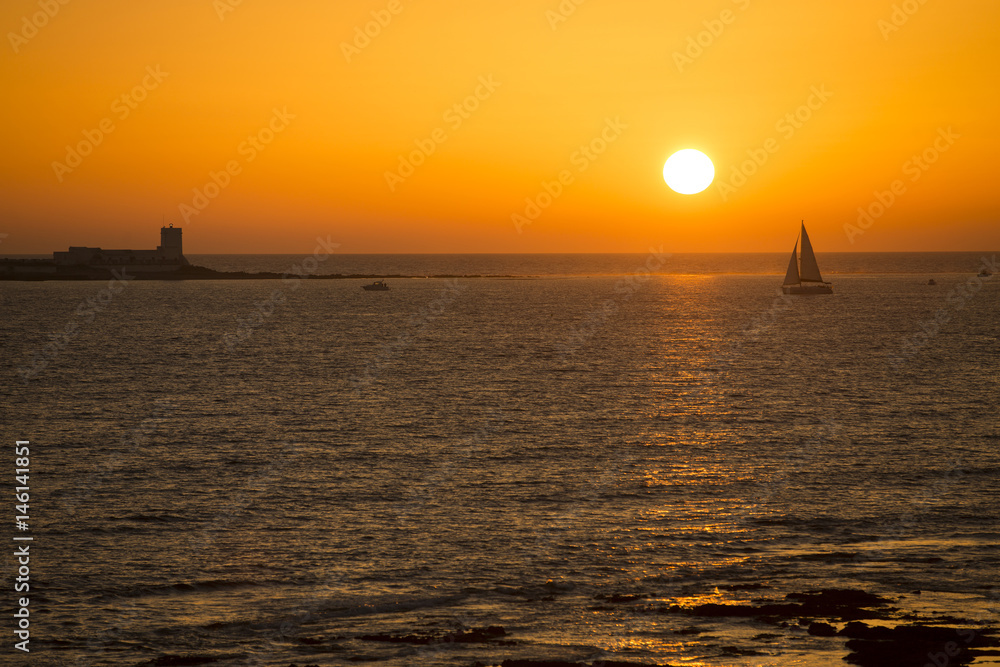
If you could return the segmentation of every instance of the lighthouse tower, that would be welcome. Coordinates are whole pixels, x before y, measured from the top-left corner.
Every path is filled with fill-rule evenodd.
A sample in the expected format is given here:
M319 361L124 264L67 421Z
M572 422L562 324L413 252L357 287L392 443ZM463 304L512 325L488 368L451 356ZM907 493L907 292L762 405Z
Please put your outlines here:
M182 240L182 228L175 228L172 224L168 227L161 227L161 244L157 249L161 256L165 259L184 263Z

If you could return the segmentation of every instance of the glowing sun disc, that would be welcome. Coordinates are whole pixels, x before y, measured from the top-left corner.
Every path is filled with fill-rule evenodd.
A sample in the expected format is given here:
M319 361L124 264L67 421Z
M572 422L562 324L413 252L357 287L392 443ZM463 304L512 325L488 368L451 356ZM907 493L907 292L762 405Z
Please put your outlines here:
M695 149L683 149L670 156L664 165L663 172L664 180L671 189L680 194L690 195L699 193L706 189L714 180L715 170L712 161L703 153Z

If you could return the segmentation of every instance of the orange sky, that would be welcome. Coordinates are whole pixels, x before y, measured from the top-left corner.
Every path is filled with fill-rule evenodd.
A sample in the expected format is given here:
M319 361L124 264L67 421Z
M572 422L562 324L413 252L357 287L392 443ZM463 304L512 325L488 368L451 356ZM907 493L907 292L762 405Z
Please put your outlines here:
M653 243L671 252L788 251L804 218L819 251L994 250L1000 247L995 166L1000 140L997 130L1000 4L993 0L845 0L823 3L793 1L531 0L479 3L462 0L174 0L170 2L9 0L0 5L3 154L0 190L0 253L50 252L71 245L154 248L162 218L184 227L186 253L311 252L318 234L340 243L342 252L644 252ZM662 162L677 149L704 150L716 164L717 182L698 196L677 195L662 182ZM865 229L855 227L859 207L880 211L874 192L891 190L896 180L895 201ZM526 200L544 194L543 181L558 195L528 224L517 225L511 216L533 214ZM732 172L755 153L762 165L747 163L745 183ZM418 166L400 171L400 158L418 150ZM208 186L212 199L198 200L213 174L225 187ZM926 151L933 164L911 162ZM67 156L68 144L88 154ZM798 111L800 120L779 122Z

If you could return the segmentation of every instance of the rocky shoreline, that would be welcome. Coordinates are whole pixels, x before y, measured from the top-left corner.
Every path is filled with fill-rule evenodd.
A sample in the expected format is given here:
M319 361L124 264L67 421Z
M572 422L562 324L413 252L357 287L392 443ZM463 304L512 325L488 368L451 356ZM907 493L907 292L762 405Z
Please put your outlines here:
M746 603L726 604L709 603L690 606L652 603L646 594L598 595L590 611L626 610L637 615L666 615L694 619L739 619L773 627L775 631L756 635L760 650L747 646L715 645L716 658L781 655L784 639L797 634L841 640L843 662L861 667L959 667L974 665L978 657L1000 656L1000 640L994 627L969 619L900 612L899 600L853 589L822 589L789 594L783 598L760 598ZM375 634L300 636L291 641L320 655L337 652L350 662L366 662L380 659L360 649L359 645L410 646L413 651L398 654L420 661L441 658L445 649L465 645L482 658L466 658L466 667L673 667L669 664L637 658L628 661L590 656L582 660L580 651L566 650L567 655L533 655L532 645L519 639L520 632L497 625L443 629L403 629ZM142 663L138 667L172 667L223 662L221 658L204 655L167 655ZM692 626L663 631L667 634L697 637L706 631ZM308 661L283 663L291 667L320 667ZM449 664L463 664L457 654Z

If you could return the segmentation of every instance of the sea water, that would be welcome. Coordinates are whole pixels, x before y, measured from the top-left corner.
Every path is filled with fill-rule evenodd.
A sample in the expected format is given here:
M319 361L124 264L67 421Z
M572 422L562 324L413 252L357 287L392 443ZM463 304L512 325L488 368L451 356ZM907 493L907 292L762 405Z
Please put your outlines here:
M978 629L999 624L1000 340L1000 278L976 278L982 254L819 257L835 287L833 296L780 297L762 256L673 257L652 277L643 271L646 255L556 257L332 256L320 273L509 276L389 280L391 292L364 292L362 280L129 282L107 296L98 282L0 282L6 486L13 492L14 440L31 442L31 655L14 652L13 615L5 612L3 660L32 665L170 665L494 664L518 659L701 665L840 665L849 651L843 637L808 634L808 623L825 620L840 628L844 619L700 615L689 610L788 602L787 596L830 589L865 591L889 600L882 624L937 622ZM283 270L295 256L227 257L201 262L225 270ZM4 570L12 582L17 558L6 548ZM10 585L3 608L17 604Z

